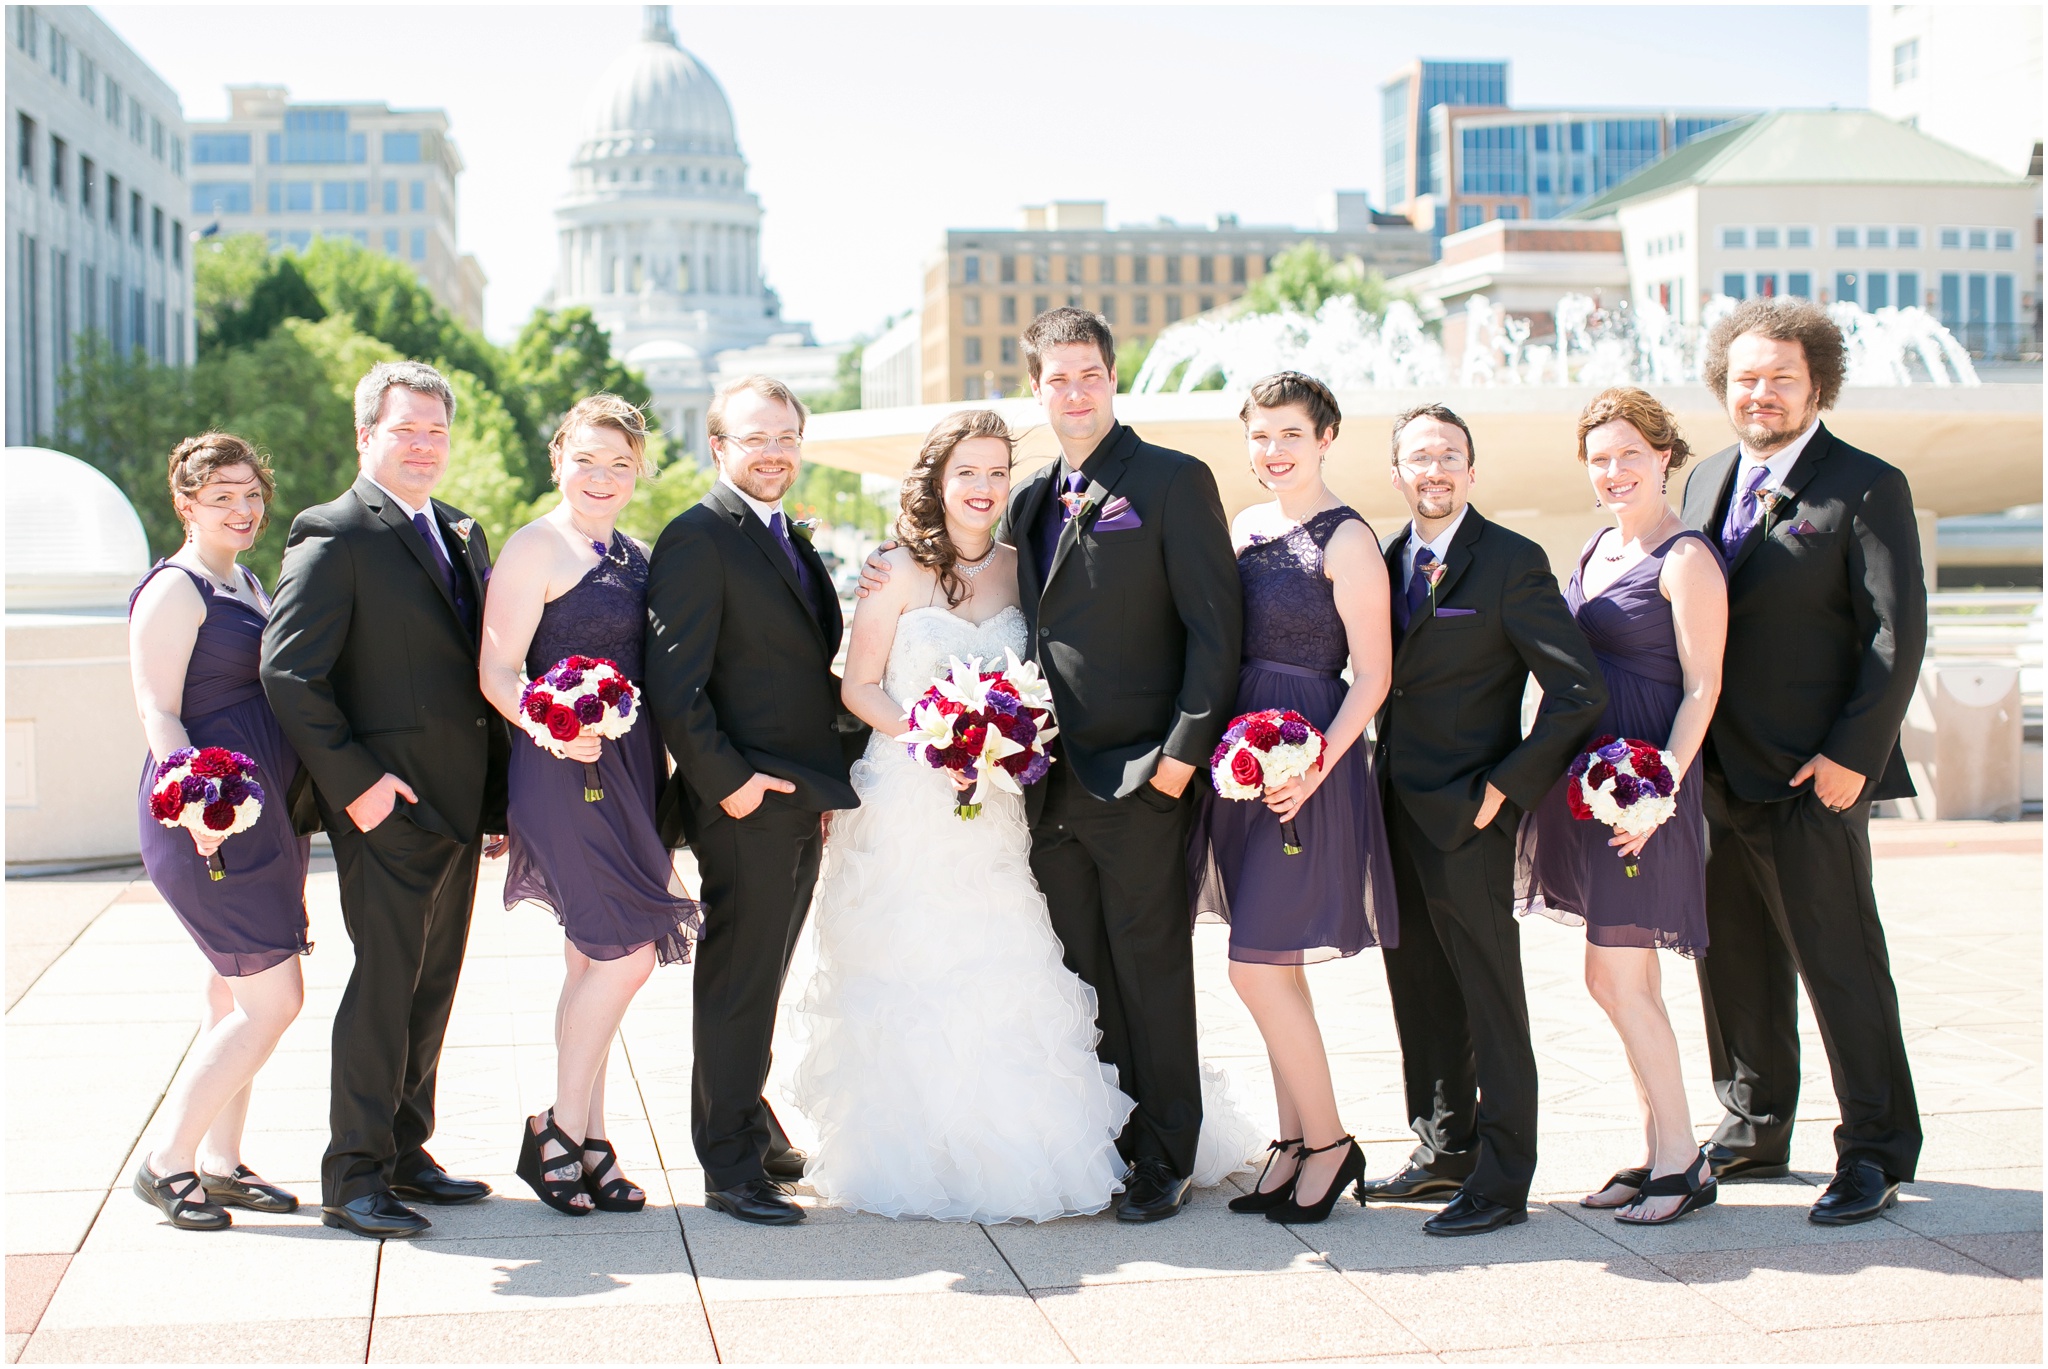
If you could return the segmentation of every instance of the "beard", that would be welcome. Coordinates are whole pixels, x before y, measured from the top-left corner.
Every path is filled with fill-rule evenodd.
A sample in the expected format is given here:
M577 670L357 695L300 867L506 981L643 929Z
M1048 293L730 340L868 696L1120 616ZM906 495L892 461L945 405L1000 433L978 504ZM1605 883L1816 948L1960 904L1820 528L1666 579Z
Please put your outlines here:
M1780 420L1775 416L1761 416L1745 420L1738 418L1734 424L1738 437L1744 446L1759 454L1769 454L1785 447L1811 425L1818 412L1818 406L1810 400L1799 415L1786 417L1783 428L1776 426Z
M1415 512L1420 517L1431 519L1441 519L1453 516L1459 508L1459 500L1453 491L1417 491Z
M763 503L773 504L780 500L794 482L795 474L793 470L785 477L766 477L751 467L727 474L732 484L749 496Z

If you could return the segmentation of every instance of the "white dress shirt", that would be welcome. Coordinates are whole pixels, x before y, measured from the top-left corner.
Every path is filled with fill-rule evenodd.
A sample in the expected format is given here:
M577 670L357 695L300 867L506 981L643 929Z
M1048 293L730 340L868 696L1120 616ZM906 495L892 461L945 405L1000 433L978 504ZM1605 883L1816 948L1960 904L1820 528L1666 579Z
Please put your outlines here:
M1395 594L1405 594L1412 581L1416 556L1419 549L1426 546L1440 564L1444 560L1449 547L1470 508L1469 504L1460 509L1458 514L1438 536L1426 542L1419 540L1412 521L1403 553L1401 578L1398 584L1392 587Z
M1749 472L1755 464L1762 464L1769 473L1759 489L1777 489L1782 487L1791 469L1816 432L1821 420L1817 418L1795 439L1767 457L1759 456L1743 443L1734 488L1738 497L1748 478Z
M373 478L366 475L376 487L396 503L410 521L423 512L434 540L452 566L453 555L445 540L438 518L432 508L430 499L425 507L415 508L402 498Z
M721 473L716 483L724 485L740 497L772 531L772 518L783 511L779 500L772 503L761 501L741 489Z

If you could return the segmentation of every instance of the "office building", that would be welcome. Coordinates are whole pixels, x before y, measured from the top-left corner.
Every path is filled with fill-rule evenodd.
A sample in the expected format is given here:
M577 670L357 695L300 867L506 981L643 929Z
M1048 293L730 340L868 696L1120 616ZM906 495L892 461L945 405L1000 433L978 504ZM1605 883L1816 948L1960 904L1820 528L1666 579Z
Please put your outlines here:
M922 400L920 366L922 343L922 319L918 311L911 311L895 322L863 349L861 361L861 407L865 409L893 408L919 404Z
M6 442L24 446L56 432L64 374L87 333L165 365L187 365L195 352L191 256L186 234L186 125L176 93L90 9L8 6L6 84L13 166L7 185Z
M1542 342L1554 336L1556 303L1566 294L1579 294L1607 304L1630 297L1621 229L1611 221L1595 222L1496 219L1444 237L1438 261L1388 282L1391 287L1414 296L1426 318L1442 319L1442 340L1447 357L1457 358L1464 350L1467 304L1478 295L1489 303L1531 323L1530 342Z
M2039 176L2042 135L2042 14L2038 6L1931 4L1905 5L1868 5L1869 97L1872 108L2015 173Z
M459 251L457 231L457 181L463 166L443 110L395 110L382 103L294 104L284 86L229 86L230 114L226 120L193 120L190 213L201 231L261 233L274 250L303 249L319 236L344 237L407 264L449 314L480 330L485 276L475 258Z
M1618 220L1634 299L1659 304L1690 323L1711 298L1786 295L1855 303L1868 310L1915 304L1926 308L1979 355L2008 356L2038 349L2039 274L2033 242L2038 184L1880 114L1867 111L1780 111L1704 137L1577 210L1573 218Z
M919 386L923 403L1017 395L1028 385L1019 336L1034 315L1059 305L1083 306L1104 316L1119 341L1145 342L1171 323L1230 303L1267 271L1274 256L1304 241L1320 244L1335 260L1353 259L1390 277L1428 263L1429 239L1403 217L1374 213L1348 191L1335 202L1338 226L1323 228L1240 224L1234 214L1219 214L1209 226L1160 221L1109 226L1101 201L1067 201L1025 208L1020 228L951 229L925 268Z

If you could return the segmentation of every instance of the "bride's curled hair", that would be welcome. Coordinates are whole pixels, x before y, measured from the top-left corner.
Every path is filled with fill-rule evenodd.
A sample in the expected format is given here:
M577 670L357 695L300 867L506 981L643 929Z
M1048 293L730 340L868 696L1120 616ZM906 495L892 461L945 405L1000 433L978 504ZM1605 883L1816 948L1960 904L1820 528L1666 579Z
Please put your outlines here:
M958 553L947 530L943 493L947 463L960 442L978 438L996 438L1014 453L1015 437L1001 416L993 410L975 409L949 414L930 430L902 487L901 510L896 522L896 539L918 564L935 572L950 609L967 597L967 585L957 569Z

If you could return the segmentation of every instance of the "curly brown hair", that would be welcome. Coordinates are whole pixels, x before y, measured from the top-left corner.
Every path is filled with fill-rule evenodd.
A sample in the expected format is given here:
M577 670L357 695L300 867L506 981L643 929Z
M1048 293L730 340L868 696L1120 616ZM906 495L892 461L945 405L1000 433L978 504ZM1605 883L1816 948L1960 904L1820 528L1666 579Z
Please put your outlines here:
M1725 405L1729 373L1728 352L1734 340L1749 333L1773 340L1797 342L1803 350L1819 410L1831 410L1845 381L1847 355L1841 332L1821 306L1799 297L1780 296L1746 299L1709 331L1702 373L1711 392Z
M1637 387L1619 386L1607 389L1594 398L1580 416L1577 424L1578 458L1583 464L1587 459L1586 439L1593 430L1612 421L1627 421L1653 450L1670 453L1667 472L1675 472L1684 465L1690 454L1690 448L1680 434L1674 416L1654 396Z
M258 535L269 525L268 509L275 499L275 480L268 458L252 444L235 435L220 431L209 431L179 442L168 458L167 482L175 511L179 498L191 499L222 470L241 465L250 466L260 487L265 508L257 523Z
M1015 437L1002 417L993 410L973 409L950 414L930 430L908 475L903 482L900 513L896 521L896 538L917 564L935 572L950 609L967 597L967 585L957 569L959 556L947 529L942 489L947 464L958 444L976 438L996 438L1014 453Z

